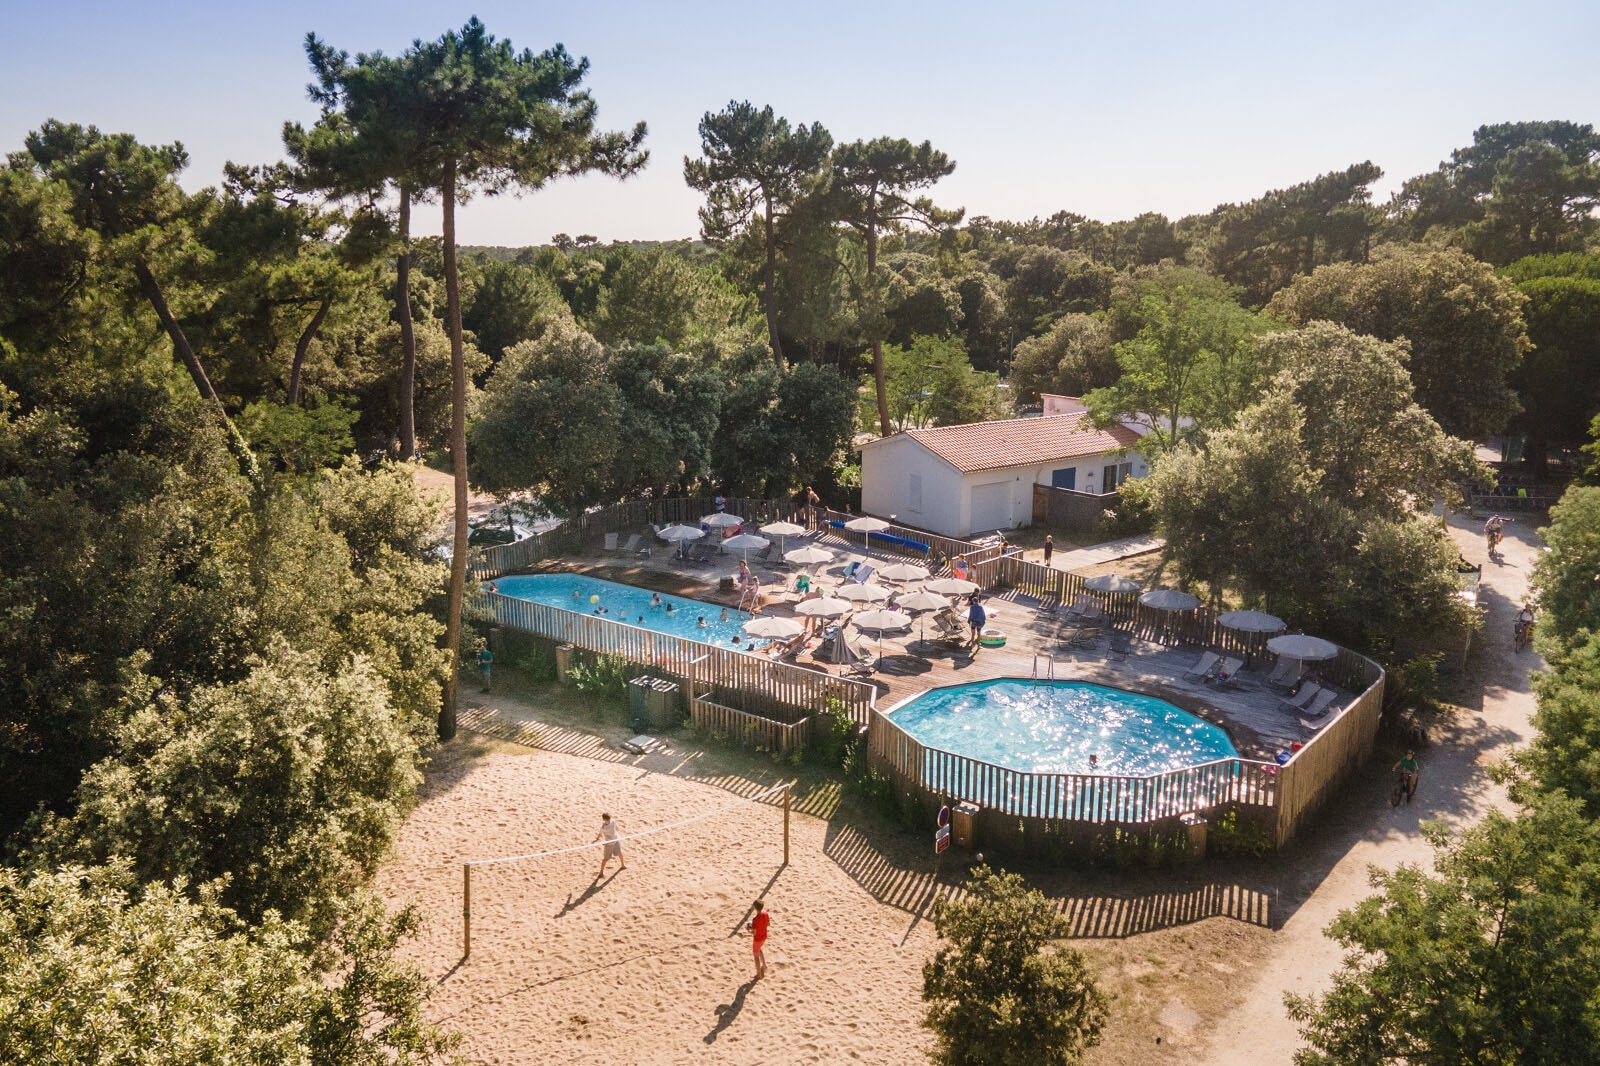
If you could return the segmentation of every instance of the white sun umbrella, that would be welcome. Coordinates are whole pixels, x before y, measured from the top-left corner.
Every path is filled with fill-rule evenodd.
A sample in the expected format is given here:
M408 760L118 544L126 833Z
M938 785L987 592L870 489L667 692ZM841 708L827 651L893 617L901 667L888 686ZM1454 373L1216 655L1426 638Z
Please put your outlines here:
M1084 584L1088 590L1118 594L1127 594L1137 592L1142 588L1139 583L1119 574L1103 574L1086 579Z
M704 536L704 532L696 527L678 524L666 527L658 534L662 539L679 544L679 552L683 552L683 544L690 541L699 539Z
M844 529L862 533L864 537L866 555L870 558L870 534L876 532L881 532L889 528L892 523L870 516L861 516L844 523Z
M762 549L768 547L770 543L767 539L750 534L741 534L724 540L723 547L739 550L747 560L749 551Z
M814 599L804 600L797 604L794 609L797 614L823 618L836 618L848 613L855 608L849 601L830 596L822 596Z
M912 563L902 562L888 565L881 568L877 571L878 576L885 580L900 582L919 581L927 579L930 573L925 567Z
M1198 607L1201 601L1194 595L1173 589L1156 589L1140 595L1140 602L1147 607L1163 611L1188 611Z
M785 639L793 637L804 631L804 624L794 618L774 616L764 616L751 619L742 626L743 631L753 636L774 639Z
M834 553L826 549L813 545L803 547L789 551L784 554L785 560L791 563L807 566L830 562L835 558Z
M1276 616L1263 612L1252 610L1238 610L1224 613L1217 618L1218 625L1237 631L1249 633L1279 633L1286 627L1284 621Z
M742 525L744 521L741 517L727 512L719 512L705 516L700 520L702 525L714 527L722 527Z
M879 640L878 657L882 659L882 639L885 632L896 632L910 628L911 617L904 613L880 609L858 612L851 620L858 629L876 631Z
M939 579L927 582L924 588L928 591L949 596L956 596L969 594L978 590L979 586L974 582L954 577Z
M896 598L895 603L907 611L915 613L919 618L919 641L925 640L925 623L920 620L927 612L944 609L949 606L947 598L924 589L902 595Z
M840 598L851 601L880 603L888 600L892 594L887 587L872 583L859 584L851 583L843 586L835 591L834 595Z
M806 532L806 528L793 523L782 521L777 521L760 527L760 532L768 536L780 538L780 553L784 549L787 537L802 535Z
M1338 646L1327 640L1304 634L1286 634L1272 638L1266 645L1274 654L1307 662L1324 661L1334 658L1338 653Z

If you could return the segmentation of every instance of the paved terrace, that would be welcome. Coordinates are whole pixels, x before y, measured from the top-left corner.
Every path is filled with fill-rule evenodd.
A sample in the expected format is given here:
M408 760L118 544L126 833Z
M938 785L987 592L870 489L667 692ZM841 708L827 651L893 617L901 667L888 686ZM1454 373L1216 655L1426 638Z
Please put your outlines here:
M1007 590L986 597L990 628L1008 634L1005 648L972 648L918 634L926 622L915 620L907 633L883 637L881 662L870 678L878 688L878 707L885 709L929 688L1008 676L1033 676L1036 655L1053 657L1057 680L1084 680L1156 695L1227 729L1242 756L1263 759L1311 735L1296 713L1284 706L1280 694L1266 685L1263 670L1248 668L1231 684L1207 683L1184 676L1204 649L1193 646L1173 648L1149 638L1155 635L1113 628L1085 647L1072 647L1058 638L1062 627L1034 598ZM719 578L734 574L740 555L707 549L712 562L699 564L676 559L671 548L658 543L651 557L622 558L616 552L576 558L538 570L574 570L611 580L731 606L738 598L718 591ZM838 585L847 562L861 557L861 547L828 534L788 540L790 550L806 539L837 552L837 561L817 572L827 587ZM752 568L764 586L775 590L794 583L795 568L776 569L752 560ZM815 657L820 641L815 640L793 661L802 666L839 673L839 665ZM791 616L796 596L783 593L768 600L764 615ZM879 639L861 633L860 640L876 652ZM1042 675L1048 666L1042 657L1036 663Z

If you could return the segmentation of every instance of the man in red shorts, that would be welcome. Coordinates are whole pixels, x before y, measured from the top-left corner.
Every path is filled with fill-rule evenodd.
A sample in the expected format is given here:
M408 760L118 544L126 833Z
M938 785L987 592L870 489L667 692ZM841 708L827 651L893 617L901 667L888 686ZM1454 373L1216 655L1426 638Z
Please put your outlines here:
M763 949L767 938L770 916L764 909L764 901L759 899L754 904L756 913L747 926L753 938L753 953L756 970L755 977L758 979L765 976L766 970Z

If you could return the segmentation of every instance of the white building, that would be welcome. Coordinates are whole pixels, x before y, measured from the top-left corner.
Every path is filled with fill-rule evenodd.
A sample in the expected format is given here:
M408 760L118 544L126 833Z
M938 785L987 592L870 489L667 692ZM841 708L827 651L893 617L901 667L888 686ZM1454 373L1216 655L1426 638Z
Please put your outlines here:
M1097 430L1082 412L903 431L861 446L863 511L947 536L962 537L1031 525L1035 483L1097 494L1112 492L1124 480L1149 474L1146 457L1133 451L1142 437L1135 429L1120 425Z

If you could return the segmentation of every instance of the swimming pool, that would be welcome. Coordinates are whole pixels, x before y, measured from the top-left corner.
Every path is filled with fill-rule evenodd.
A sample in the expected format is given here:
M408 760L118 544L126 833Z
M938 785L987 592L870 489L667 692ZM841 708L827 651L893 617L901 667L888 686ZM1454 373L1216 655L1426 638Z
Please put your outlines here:
M1158 698L1084 682L999 679L931 690L890 712L890 721L926 747L1025 772L1138 776L1191 767L1239 754L1224 730Z
M507 596L585 614L597 614L604 607L603 617L619 623L636 625L657 632L729 648L747 648L750 640L740 629L751 615L724 606L575 574L541 574L497 578L493 581L497 592ZM657 606L650 601L658 594L661 602ZM756 637L756 648L768 643ZM703 628L698 624L701 618L707 623Z

